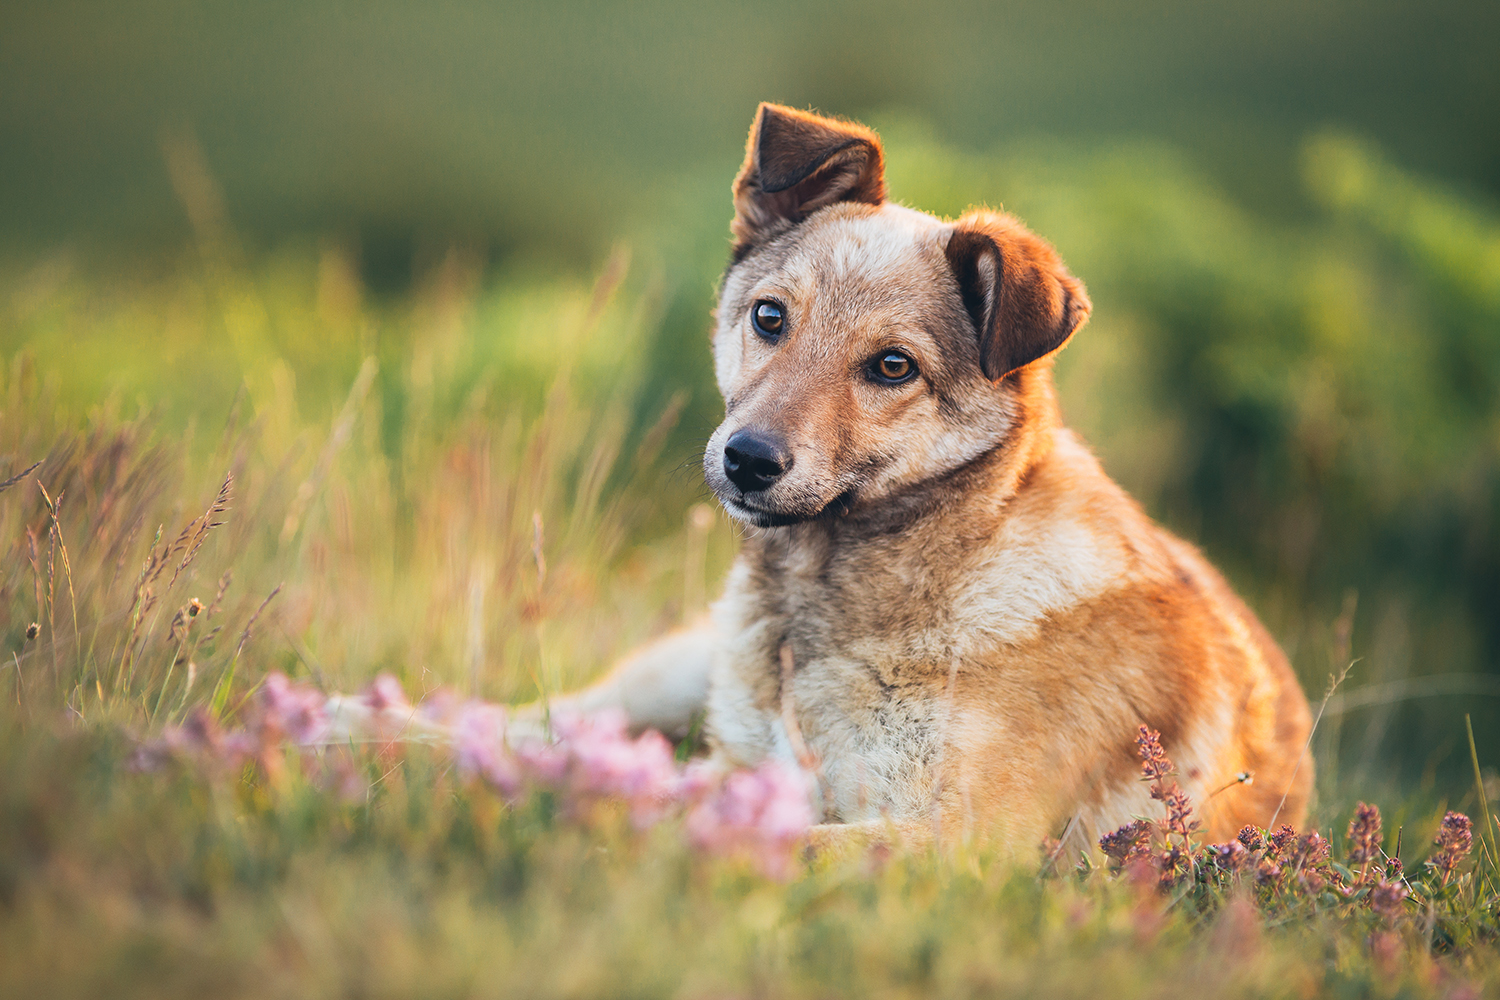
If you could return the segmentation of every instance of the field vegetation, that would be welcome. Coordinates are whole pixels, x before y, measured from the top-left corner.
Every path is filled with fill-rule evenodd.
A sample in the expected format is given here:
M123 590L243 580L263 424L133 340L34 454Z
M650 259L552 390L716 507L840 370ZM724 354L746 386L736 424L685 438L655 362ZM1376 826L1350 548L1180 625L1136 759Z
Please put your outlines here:
M441 696L520 702L582 684L631 646L702 613L735 550L736 531L704 495L696 451L718 417L704 331L726 245L724 177L685 177L587 271L516 255L495 266L464 244L423 253L410 291L385 295L361 282L360 247L334 240L247 249L193 144L168 145L174 185L194 225L195 251L166 268L43 256L8 262L0 302L0 970L0 993L21 996L683 996L1250 995L1472 996L1499 987L1496 843L1488 814L1500 728L1492 669L1500 642L1500 221L1492 206L1404 170L1350 135L1314 133L1291 165L1314 211L1294 222L1248 212L1171 145L1036 143L985 153L947 147L917 121L893 116L882 125L895 197L938 213L1001 196L1089 282L1096 314L1058 366L1065 413L1148 510L1207 549L1281 639L1316 703L1337 675L1312 749L1319 794L1309 828L1272 846L1270 830L1214 851L1168 810L1134 833L1156 862L1120 844L1115 861L981 851L793 861L784 872L693 848L680 810L640 829L609 797L580 810L558 786L495 787L440 745L407 741L301 748L264 735L277 671L318 692L358 692L386 673L418 704ZM260 733L237 757L203 751L218 731ZM143 764L142 750L196 727L200 738ZM1169 803L1170 773L1142 746Z

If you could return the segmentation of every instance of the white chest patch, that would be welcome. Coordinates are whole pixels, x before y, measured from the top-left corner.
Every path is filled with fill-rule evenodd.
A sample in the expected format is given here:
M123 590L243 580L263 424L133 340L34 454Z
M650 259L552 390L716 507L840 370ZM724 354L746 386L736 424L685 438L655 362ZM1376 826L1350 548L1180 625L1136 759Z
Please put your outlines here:
M1118 583L1127 571L1124 553L1076 521L1058 517L1039 524L1009 523L970 576L971 586L953 594L953 623L960 635L986 636L998 642L1017 643L1035 638L1048 614L1059 613L1097 596Z

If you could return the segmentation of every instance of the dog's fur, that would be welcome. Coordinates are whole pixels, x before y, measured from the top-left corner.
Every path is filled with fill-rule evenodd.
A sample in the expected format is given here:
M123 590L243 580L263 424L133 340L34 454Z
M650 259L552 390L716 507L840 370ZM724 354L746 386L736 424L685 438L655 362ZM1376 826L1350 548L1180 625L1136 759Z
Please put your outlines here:
M715 371L728 413L705 452L706 479L731 515L751 526L711 622L653 646L571 701L575 709L622 705L636 724L680 733L703 705L713 752L725 766L752 765L771 756L813 764L819 779L817 844L894 831L910 843L978 834L1024 849L1068 831L1082 844L1136 817L1159 814L1141 780L1134 739L1141 723L1158 730L1210 839L1229 839L1245 823L1302 822L1312 777L1311 760L1300 760L1311 727L1307 701L1277 645L1201 554L1148 519L1060 420L1050 362L1091 311L1086 291L1047 244L1010 216L979 210L949 222L887 202L879 138L865 127L768 104L761 106L734 189L734 258L723 280L714 339ZM724 444L739 430L751 430L782 444L786 472L767 488L745 494L724 469ZM895 349L914 359L919 374L901 385L879 383L871 361ZM784 328L774 343L752 328L751 309L765 300L784 310Z

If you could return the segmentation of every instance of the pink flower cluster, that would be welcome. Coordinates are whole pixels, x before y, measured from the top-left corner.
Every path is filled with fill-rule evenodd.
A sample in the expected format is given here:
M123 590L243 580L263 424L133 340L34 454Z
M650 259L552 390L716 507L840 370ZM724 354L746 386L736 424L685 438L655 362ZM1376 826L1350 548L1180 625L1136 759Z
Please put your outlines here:
M381 674L363 694L353 697L331 696L274 672L264 681L245 729L225 733L208 713L200 711L143 747L137 761L147 768L174 754L236 765L253 757L279 769L279 747L285 743L309 746L375 741L387 744L421 740L447 746L461 774L482 780L512 801L537 788L559 793L569 814L582 815L599 802L624 802L636 828L646 828L684 809L689 843L707 853L748 859L770 877L787 878L796 843L814 820L808 779L797 767L771 760L752 770L723 773L705 762L679 765L670 742L653 730L631 737L623 712L552 716L549 736L540 726L513 724L502 706L475 700L463 702L441 691L412 707L396 678Z
M273 739L278 734L284 735L291 743L310 744L323 741L330 729L325 696L312 686L294 684L282 672L275 672L266 677L260 693L261 727L267 738Z
M632 739L623 713L608 711L592 715L561 715L551 718L552 738L508 732L505 710L496 705L475 701L454 707L446 713L451 728L453 753L462 773L480 776L507 797L515 798L531 787L542 787L566 793L566 803L576 811L602 798L627 802L634 822L640 829L654 824L678 797L683 780L670 743L653 730Z
M711 854L747 858L770 877L787 878L794 846L814 820L807 781L799 769L771 760L752 770L723 773L703 761L684 767L676 762L670 742L652 730L631 738L624 713L609 710L591 715L563 715L552 718L553 742L530 736L506 742L503 712L495 706L476 702L461 707L455 715L453 748L461 769L481 776L512 798L529 786L560 790L575 809L603 799L627 802L633 821L640 829L654 824L679 807L687 808L686 829L692 846Z
M753 770L732 772L708 794L699 796L689 810L685 826L693 846L716 854L749 857L770 877L785 878L789 873L788 863L794 846L813 821L807 778L800 769L772 760Z

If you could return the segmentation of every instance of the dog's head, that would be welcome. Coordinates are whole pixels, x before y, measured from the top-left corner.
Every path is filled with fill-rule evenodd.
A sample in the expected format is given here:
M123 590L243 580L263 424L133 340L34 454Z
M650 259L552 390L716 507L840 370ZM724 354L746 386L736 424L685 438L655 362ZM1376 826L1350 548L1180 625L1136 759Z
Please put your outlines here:
M734 260L723 281L715 338L715 373L726 403L726 418L709 441L704 461L707 481L733 517L765 527L840 516L966 465L1001 445L1015 428L1017 373L1047 364L1089 314L1087 293L1048 245L1007 215L977 211L950 223L885 201L882 146L869 128L763 103L750 135L744 164L734 184Z

